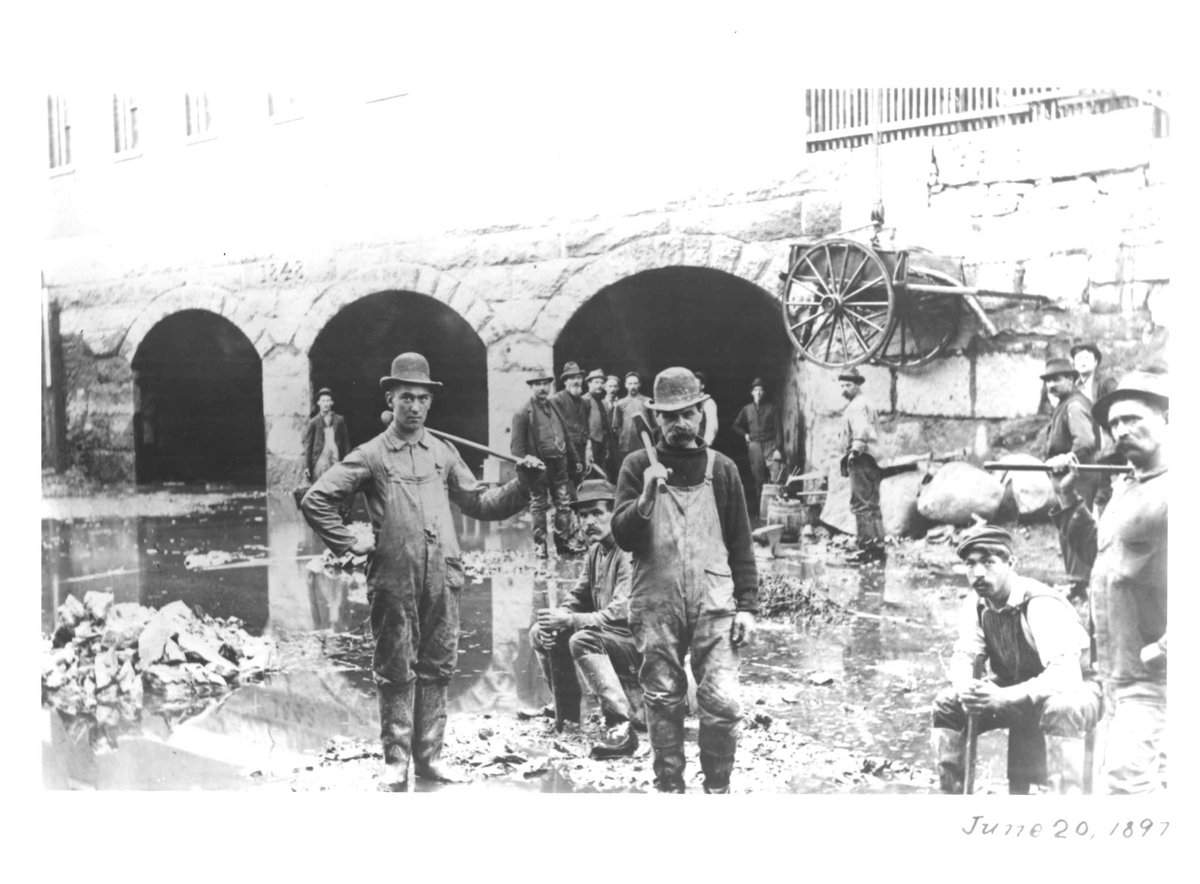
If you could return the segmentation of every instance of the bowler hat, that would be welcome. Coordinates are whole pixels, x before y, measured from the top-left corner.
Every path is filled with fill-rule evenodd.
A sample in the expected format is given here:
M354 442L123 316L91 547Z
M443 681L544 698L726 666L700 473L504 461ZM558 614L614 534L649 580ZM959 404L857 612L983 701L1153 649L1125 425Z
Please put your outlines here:
M546 382L553 382L554 378L553 374L548 372L535 372L531 377L527 378L526 383L530 385Z
M327 395L333 398L333 393L331 389L327 387L322 387L317 391L316 398L319 399L322 395Z
M865 382L865 377L860 374L856 368L851 368L843 371L838 376L838 381L849 381L860 385Z
M1099 397L1092 407L1092 416L1100 426L1106 427L1109 410L1112 404L1118 400L1131 398L1138 399L1165 410L1170 406L1165 375L1136 370L1126 374L1112 391Z
M973 548L979 546L1004 549L1011 555L1013 548L1013 539L1010 533L1004 529L997 526L985 523L978 523L966 529L961 536L956 549L957 555L961 558L965 558L967 553Z
M428 387L441 387L442 383L431 380L428 361L423 355L413 352L406 352L395 357L391 365L391 374L380 379L380 387L385 390L402 383L421 385Z
M586 373L580 368L578 364L572 361L568 361L564 366L563 370L560 375L559 379L564 380L570 377L578 376L582 376Z
M1072 364L1068 359L1060 357L1046 359L1044 372L1039 376L1043 380L1048 380L1056 376L1065 375L1078 378L1079 374Z
M1088 342L1089 343L1081 343L1071 347L1070 352L1071 357L1074 358L1077 353L1085 350L1091 352L1095 358L1097 366L1101 363L1103 357L1101 352L1096 344Z
M603 380L607 377L601 368L596 368L586 375L585 381L589 381L593 379L599 379Z
M702 392L700 382L691 371L683 367L672 367L663 370L655 377L653 392L653 401L647 404L650 409L663 412L673 412L680 411L709 399L709 395Z
M588 479L581 483L577 492L577 498L570 504L574 508L587 503L603 500L611 502L615 501L615 489L611 483L603 479Z

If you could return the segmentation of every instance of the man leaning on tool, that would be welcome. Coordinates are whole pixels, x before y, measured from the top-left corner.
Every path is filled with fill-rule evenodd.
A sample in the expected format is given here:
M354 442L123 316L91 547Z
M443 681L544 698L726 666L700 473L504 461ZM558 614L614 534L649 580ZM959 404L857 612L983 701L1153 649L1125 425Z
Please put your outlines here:
M1116 450L1133 468L1132 474L1113 481L1113 497L1097 522L1077 490L1078 478L1071 471L1053 477L1059 502L1050 513L1074 553L1090 566L1089 606L1100 677L1105 682L1108 716L1103 767L1107 793L1128 794L1155 791L1165 786L1166 772L1167 595L1168 589L1167 431L1169 402L1165 376L1132 371L1109 393L1097 399L1092 413L1112 436Z
M577 666L590 692L599 697L607 729L605 736L592 749L592 757L603 758L631 755L637 749L637 737L632 728L634 712L627 696L627 688L637 697L641 692L637 685L637 672L642 660L629 627L630 555L616 546L611 531L615 488L607 480L584 480L573 506L591 545L579 577L568 599L558 608L540 610L529 636L545 671L550 669L560 715L566 720L579 721L581 693L575 670Z
M936 696L933 709L932 734L942 792L962 793L964 772L964 735L969 714L978 714L978 731L1008 727L1008 785L1010 794L1027 794L1031 785L1047 783L1045 736L1075 738L1094 727L1101 712L1100 685L1084 678L1083 660L1089 641L1071 604L1051 587L1016 573L1011 534L1000 528L982 523L965 531L956 552L967 564L966 578L976 594L966 602L950 668L951 686ZM987 659L993 676L982 681L972 677L974 661L979 655Z
M841 474L850 478L850 508L856 519L858 550L846 558L849 564L860 564L886 561L885 531L883 527L880 503L882 473L873 454L879 435L876 413L862 394L861 387L865 380L855 367L838 374L842 396L848 400L843 413L843 441L844 453L841 463Z
M523 458L515 479L490 491L473 476L453 445L434 437L424 429L434 390L442 384L431 379L427 360L418 353L402 353L393 360L390 374L379 381L394 417L385 431L357 448L321 476L300 504L309 524L335 554L373 555L368 577L371 628L375 642L373 669L379 697L382 742L386 771L383 789L407 791L410 753L416 778L440 783L458 780L440 761L446 718L447 688L455 667L459 628L459 595L465 579L450 504L452 500L463 513L480 520L499 520L518 513L529 501L529 489L541 476L543 465L535 456ZM357 540L337 517L338 504L360 490L365 495L375 538Z
M684 367L664 369L655 379L653 409L663 439L656 448L657 464L645 450L635 451L622 463L612 530L618 546L633 553L629 621L643 662L640 670L657 791L685 792L683 739L688 690L683 657L690 651L699 711L699 746L705 793L728 793L742 716L738 680L738 648L754 636L758 581L745 498L737 468L731 459L709 448L697 437L704 395L695 376Z
M733 429L746 440L750 468L751 484L746 490L749 494L749 507L757 512L762 485L770 481L768 463L773 453L778 452L782 455L783 445L782 427L773 405L764 401L764 387L761 378L754 378L751 384L752 401L740 410L733 423ZM766 513L757 513L761 517L765 517Z

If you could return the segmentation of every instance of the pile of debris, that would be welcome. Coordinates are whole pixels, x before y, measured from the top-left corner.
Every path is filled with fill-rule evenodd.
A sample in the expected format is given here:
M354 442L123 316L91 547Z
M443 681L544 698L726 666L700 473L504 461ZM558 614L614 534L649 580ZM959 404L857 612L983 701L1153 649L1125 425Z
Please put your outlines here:
M811 581L780 574L768 574L760 577L759 594L759 604L760 614L765 617L777 617L786 616L804 626L829 625L845 622L851 615L845 608L817 589Z
M82 603L71 594L58 609L55 629L43 660L42 687L44 701L68 715L93 714L104 724L136 719L147 692L169 702L222 692L239 683L276 668L277 652L273 639L248 635L238 618L219 619L196 613L179 600L157 610L134 603L115 604L112 593L87 592Z

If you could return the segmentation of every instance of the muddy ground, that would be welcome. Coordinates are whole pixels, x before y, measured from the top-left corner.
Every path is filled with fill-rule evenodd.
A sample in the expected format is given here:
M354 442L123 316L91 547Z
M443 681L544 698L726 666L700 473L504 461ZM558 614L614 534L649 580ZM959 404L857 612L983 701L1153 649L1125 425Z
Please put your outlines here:
M381 767L362 578L320 569L320 546L291 503L251 492L165 490L43 501L43 634L65 594L109 589L118 599L159 607L178 598L214 616L238 616L251 632L271 635L280 645L280 671L184 709L149 707L100 739L91 723L45 708L44 779L47 788L374 790ZM886 568L851 568L835 565L846 539L819 531L802 543L783 547L777 559L761 559L763 609L757 641L742 654L743 725L734 792L928 792L936 790L927 727L929 702L943 684L958 605L966 589L947 536L895 543ZM549 699L526 638L528 625L548 586L568 586L579 561L538 562L529 552L528 515L494 527L463 520L461 530L471 582L463 592L459 671L453 684L445 757L471 777L472 783L438 789L634 792L650 789L651 765L645 738L633 758L596 762L587 753L601 726L593 703L583 723L557 732L549 719L520 717ZM1055 537L1047 524L1018 528L1023 572L1054 582L1059 570ZM1003 742L999 734L981 738L980 791L1003 791ZM699 789L694 716L688 718L689 788Z

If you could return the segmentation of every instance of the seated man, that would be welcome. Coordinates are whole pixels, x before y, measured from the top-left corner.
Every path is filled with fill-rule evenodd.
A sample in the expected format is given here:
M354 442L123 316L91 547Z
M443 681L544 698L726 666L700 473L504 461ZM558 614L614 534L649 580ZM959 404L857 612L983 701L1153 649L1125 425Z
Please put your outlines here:
M1048 586L1015 573L1011 535L999 527L981 524L967 530L956 551L967 564L967 578L977 597L969 597L951 665L951 687L939 693L934 702L932 732L942 792L961 793L964 774L964 738L968 715L978 715L978 732L1008 727L1008 777L1010 794L1027 794L1031 784L1046 784L1046 736L1079 737L1095 725L1101 713L1101 693L1098 683L1084 678L1082 660L1090 642L1068 600ZM973 678L973 665L980 656L988 661L993 674L990 679Z
M578 489L578 499L572 503L591 546L578 580L564 606L540 610L529 637L553 686L561 718L578 722L581 690L575 673L577 666L589 689L599 697L608 730L600 742L592 748L592 757L603 758L631 755L637 747L637 737L631 726L633 712L624 687L628 685L637 697L637 672L641 662L629 624L630 556L615 545L610 528L614 503L614 487L606 480L585 480Z

